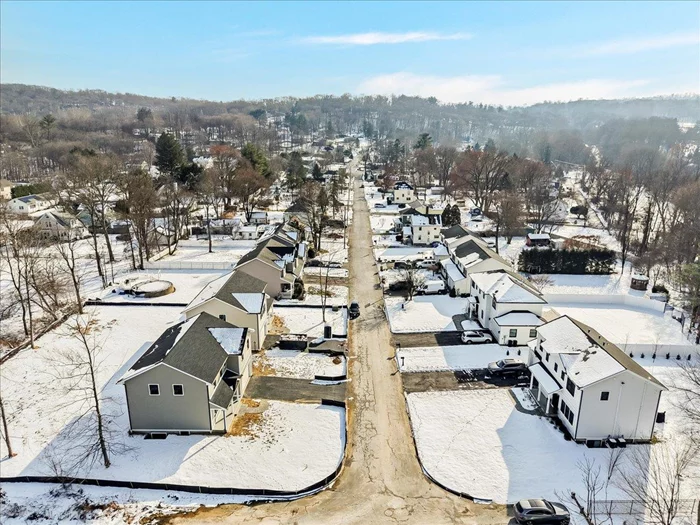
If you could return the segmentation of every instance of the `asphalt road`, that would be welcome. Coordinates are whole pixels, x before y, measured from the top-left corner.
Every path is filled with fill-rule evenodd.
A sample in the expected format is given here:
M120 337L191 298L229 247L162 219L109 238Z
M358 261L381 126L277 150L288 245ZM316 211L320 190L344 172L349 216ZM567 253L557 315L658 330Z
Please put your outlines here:
M201 508L194 513L164 520L169 523L324 524L387 524L400 523L425 525L454 524L504 524L509 522L505 507L498 505L480 505L453 495L433 484L425 477L418 462L409 423L400 375L396 371L391 336L382 308L382 291L377 288L367 205L357 180L355 186L354 217L350 235L350 278L351 296L361 299L362 317L352 322L349 349L349 413L348 444L344 469L333 487L315 495L290 502L263 504L249 506L227 505L209 509Z

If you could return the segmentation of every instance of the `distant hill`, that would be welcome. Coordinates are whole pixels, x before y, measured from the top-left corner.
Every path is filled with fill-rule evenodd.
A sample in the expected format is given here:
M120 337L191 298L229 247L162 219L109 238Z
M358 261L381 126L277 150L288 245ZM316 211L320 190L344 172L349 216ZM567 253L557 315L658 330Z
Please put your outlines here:
M303 98L288 97L271 100L251 101L241 100L222 102L177 98L160 98L128 93L112 93L101 90L63 90L47 87L18 84L0 84L0 111L5 114L33 113L38 115L53 113L72 108L85 108L92 110L111 108L134 109L145 106L157 111L185 107L189 110L195 108L208 115L237 112L246 112L262 106L284 111L296 106L304 109L315 108L321 111L340 108L371 111L381 111L387 97L320 96ZM690 122L700 121L700 95L679 95L675 96L632 99L598 100L582 100L563 103L545 102L526 107L498 108L502 116L532 117L537 120L566 122L570 125L584 125L592 121L604 121L614 118L632 118L665 117ZM402 109L420 111L428 107L436 109L434 100L403 96L393 100L400 100ZM478 105L457 104L453 105L438 105L448 113L471 112L481 110L496 109L492 107L483 108Z

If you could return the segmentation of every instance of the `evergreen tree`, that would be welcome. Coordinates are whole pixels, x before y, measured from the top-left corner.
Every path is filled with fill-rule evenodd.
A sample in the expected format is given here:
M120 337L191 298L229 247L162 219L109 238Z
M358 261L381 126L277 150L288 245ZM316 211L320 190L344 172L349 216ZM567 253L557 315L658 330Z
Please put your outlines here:
M259 147L251 143L247 143L241 150L241 155L249 161L254 169L260 174L266 178L270 178L272 174L267 157L265 155Z
M312 173L314 180L318 181L322 181L324 177L320 167L318 163L314 163L314 165Z
M185 155L179 142L171 134L163 133L158 139L156 143L156 151L155 164L161 173L175 177L178 171L185 161Z

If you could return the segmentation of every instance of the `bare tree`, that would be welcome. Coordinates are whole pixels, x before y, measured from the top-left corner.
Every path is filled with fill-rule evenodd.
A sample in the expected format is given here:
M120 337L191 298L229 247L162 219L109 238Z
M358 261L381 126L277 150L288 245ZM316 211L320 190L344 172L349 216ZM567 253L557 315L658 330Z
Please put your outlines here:
M461 154L451 174L451 181L454 188L470 196L473 200L475 205L488 212L490 208L496 191L502 188L505 181L506 175L513 159L504 152L491 150L489 151L466 151Z
M509 245L514 237L522 228L523 210L522 198L514 192L506 191L501 191L496 196L494 202L494 212L492 216L494 220L495 231L496 253L499 253L499 235L502 233Z
M213 170L205 170L205 171L198 185L198 195L200 200L205 206L205 219L207 228L208 246L209 253L213 252L212 246L211 223L210 210L212 209L216 212L223 197L219 180L219 174Z
M250 221L253 212L270 186L270 182L262 175L245 159L241 159L238 164L236 169L235 182L233 190L233 196L239 200L245 214L246 221Z
M58 242L56 245L56 250L59 254L63 262L63 265L69 274L75 295L78 313L83 314L83 308L81 294L82 273L76 256L76 252L80 244L80 240L73 228L69 228L68 237L64 242Z
M635 447L626 454L626 461L613 483L631 499L645 508L645 523L660 525L672 525L681 510L681 499L684 476L690 464L697 459L698 447L690 440L659 443L653 446Z
M418 290L425 282L425 277L417 268L407 268L400 271L399 276L399 280L405 283L405 287L403 288L404 294L404 298L408 301L412 300Z
M9 430L2 396L2 394L0 391L0 417L2 421L2 431L5 443L8 450L8 457L13 457L17 455L14 453L11 442L11 438L9 434Z
M681 361L678 363L681 369L680 375L673 385L675 392L680 394L678 400L675 404L687 419L689 423L687 431L691 439L692 439L700 444L700 351L697 351L691 361Z
M316 251L320 250L322 236L327 224L327 211L329 204L329 200L324 186L315 181L311 181L304 184L300 191L300 202L303 208L303 212L299 214L311 231L312 245Z
M118 433L113 423L114 416L105 407L111 400L102 396L102 386L98 379L102 364L102 348L101 329L97 319L92 312L72 317L63 327L63 335L72 343L69 349L57 352L55 375L63 392L64 406L79 406L79 414L74 421L69 424L63 441L67 447L65 459L68 472L77 472L85 469L89 470L99 460L107 469L111 464L110 456L121 452L126 448L117 440Z

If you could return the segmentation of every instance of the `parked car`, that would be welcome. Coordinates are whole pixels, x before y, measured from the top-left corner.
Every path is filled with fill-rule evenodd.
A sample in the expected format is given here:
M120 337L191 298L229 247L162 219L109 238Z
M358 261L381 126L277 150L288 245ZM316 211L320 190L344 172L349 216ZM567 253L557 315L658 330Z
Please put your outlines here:
M340 262L336 262L330 261L332 262L328 262L327 267L332 268L342 268L342 264Z
M442 294L447 293L447 288L443 280L431 280L433 281L428 281L419 286L415 292L419 295Z
M478 215L476 216L472 216L471 219L472 222L481 222L483 221L483 217L482 215Z
M520 375L526 373L528 370L527 364L514 359L504 359L498 361L489 363L487 366L490 375L498 375L502 376L511 375Z
M350 319L355 319L360 316L360 308L358 302L354 301L349 305L348 311Z
M374 208L386 208L386 205L382 203L375 203L374 206Z
M473 217L482 215L482 212L480 208L476 207L470 210L470 215Z
M323 266L323 262L321 260L317 259L311 259L313 260L309 260L303 265L306 267L319 267Z
M430 244L430 245L431 248L435 248L439 247L441 243L437 241L435 241Z
M514 516L517 523L522 524L531 524L533 525L542 523L563 524L570 524L570 514L567 508L560 503L553 502L543 499L528 499L526 500L521 500L514 505Z
M405 281L398 281L391 283L389 286L389 290L392 291L399 291L404 290L408 287L408 283Z
M435 261L431 260L421 260L423 261L418 261L415 265L416 269L417 268L427 269L435 267L437 263Z
M410 262L404 261L398 261L394 263L394 268L397 269L408 269L412 268L412 264Z
M493 342L493 337L489 333L475 330L468 330L461 333L461 341L466 344L483 343L489 343Z

